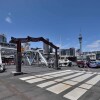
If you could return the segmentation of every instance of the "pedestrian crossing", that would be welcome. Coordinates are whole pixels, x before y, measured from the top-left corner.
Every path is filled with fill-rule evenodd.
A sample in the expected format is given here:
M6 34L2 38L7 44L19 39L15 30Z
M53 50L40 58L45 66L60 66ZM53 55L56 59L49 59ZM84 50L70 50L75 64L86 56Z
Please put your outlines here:
M73 70L62 70L64 71L59 71L43 74L36 75L32 76L30 76L19 78L19 79L24 81L30 84L34 84L38 87L43 88L47 91L51 92L55 94L65 93L66 94L62 95L64 98L72 100L77 100L83 95L97 83L100 81L100 73L92 72L81 71ZM68 89L69 89L71 90L67 92Z

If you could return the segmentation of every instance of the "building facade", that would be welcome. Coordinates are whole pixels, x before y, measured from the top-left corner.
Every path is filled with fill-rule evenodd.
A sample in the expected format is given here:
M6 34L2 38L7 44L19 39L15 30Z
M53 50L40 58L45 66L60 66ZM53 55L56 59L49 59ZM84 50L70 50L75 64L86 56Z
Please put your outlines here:
M74 57L75 55L75 48L71 48L67 49L62 49L60 50L60 54L61 56Z
M7 39L5 35L4 34L0 34L0 42L3 43L1 42L6 43L7 43Z

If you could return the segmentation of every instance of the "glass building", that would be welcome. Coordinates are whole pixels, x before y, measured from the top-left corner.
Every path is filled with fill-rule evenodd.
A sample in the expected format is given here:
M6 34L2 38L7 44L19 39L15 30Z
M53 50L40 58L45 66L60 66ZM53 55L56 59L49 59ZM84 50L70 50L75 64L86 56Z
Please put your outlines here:
M1 42L6 43L7 43L7 39L5 35L4 34L0 34L0 42L3 43Z

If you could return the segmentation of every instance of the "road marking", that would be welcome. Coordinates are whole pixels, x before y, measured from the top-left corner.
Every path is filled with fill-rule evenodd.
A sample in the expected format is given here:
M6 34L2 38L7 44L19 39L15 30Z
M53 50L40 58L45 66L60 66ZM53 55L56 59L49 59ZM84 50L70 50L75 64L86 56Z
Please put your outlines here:
M87 84L85 83L81 85L78 87L85 89L89 89L94 85Z
M60 71L48 73L40 75L36 75L34 76L40 77L50 75L55 74L59 74L63 72L70 72L72 70L63 70L65 71Z
M19 79L23 80L27 80L33 78L31 79L35 78L39 77L37 78L41 77L45 76L43 77L45 78L49 77L50 80L50 76L46 76L49 75L54 75L54 77L56 73L59 74L63 72L73 73L70 71L72 70L65 70L63 71L55 72L43 74L41 75L37 75L25 77L19 78Z
M30 76L21 78L18 79L25 80L33 78L36 78L36 76Z
M49 76L45 76L41 78L48 79L54 78L50 76Z
M50 82L41 83L43 84L38 84L37 86L42 88L53 84L58 83L54 81L48 81Z
M80 88L75 88L74 90L63 96L63 97L67 98L71 100L76 100L86 92L87 90Z
M61 87L59 86L59 84L51 86L51 87L47 88L46 90L53 92L53 93L59 94L60 92L62 92L62 91L67 90L69 85L69 88L72 87L72 86L74 84L74 85L78 84L80 82L84 81L86 79L93 75L93 74L87 74L72 79L70 81L65 81L65 82L60 83ZM61 84L64 84L64 85L61 85ZM79 78L82 77L82 78ZM78 79L80 79L78 80ZM68 83L67 82L68 82ZM66 85L66 86L65 85Z
M54 81L59 82L63 81L63 80L72 78L83 74L81 73L76 73L73 75L67 76L60 78L54 80Z
M19 78L20 79L25 81L29 83L33 83L40 82L46 80L46 82L39 84L36 86L43 88L47 86L49 86L49 87L45 89L49 91L50 91L56 94L58 94L72 87L77 84L94 75L97 75L88 81L75 88L74 89L63 96L64 97L71 100L76 100L78 99L94 85L99 81L100 81L100 77L99 73L95 72L89 72L81 71L71 70L73 71L69 70L64 70L66 71L62 71L56 72L48 73L40 75L37 75L25 77ZM52 79L53 80L52 81L48 81L48 79ZM51 78L55 78L57 79L53 79ZM71 75L68 75L69 74ZM59 78L60 77L62 78ZM58 83L59 82L61 83ZM57 85L54 85L55 84ZM51 85L53 86L50 86Z
M46 89L47 90L53 92L53 93L58 94L71 87L70 85L66 85L66 84L59 83L59 84L53 86Z
M98 75L85 83L89 84L94 85L99 81L100 81L100 75Z
M78 76L84 74L82 73L76 73L76 74L68 76L62 77L62 79L67 79Z
M50 79L54 77L49 77L49 76L41 77L41 78L35 78L35 79L26 80L26 82L28 82L28 83L36 83L36 82L39 82L44 80ZM66 75L74 72L67 72L67 73L59 74L59 76ZM58 74L57 74L58 75ZM58 77L58 76L57 77Z
M30 83L34 83L39 82L47 79L39 78L35 78L37 79L26 80L26 82Z
M64 97L69 99L72 100L76 100L80 98L84 93L88 91L88 88L89 90L92 86L93 88L93 84L94 85L98 82L100 81L100 75L98 75L88 81L84 83L77 88L76 88L67 94L64 95Z
M51 81L45 82L41 84L38 84L37 86L42 88L56 83L58 82L62 82L61 81L65 80L65 77L67 79L83 74L81 73L74 73L76 74L64 77L64 80L63 77L61 78L56 79Z
M81 76L80 76L70 80L80 82L88 78L94 74L86 74Z
M59 74L50 75L50 76L55 77L57 77L65 75L74 73L73 70L72 72L68 72Z
M69 80L62 83L64 83L70 85L76 85L78 82L73 81Z

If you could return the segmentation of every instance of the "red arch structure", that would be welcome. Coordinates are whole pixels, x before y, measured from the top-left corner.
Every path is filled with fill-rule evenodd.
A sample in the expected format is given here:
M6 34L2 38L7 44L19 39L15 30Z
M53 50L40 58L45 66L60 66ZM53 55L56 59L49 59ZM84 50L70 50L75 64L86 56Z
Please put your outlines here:
M23 73L21 71L21 43L30 42L37 42L41 41L47 44L48 45L49 45L53 48L55 49L55 69L59 69L58 66L58 62L57 49L58 51L59 47L55 46L53 43L48 41L42 37L35 38L28 36L26 37L28 38L17 38L11 37L10 43L14 43L17 44L17 59L16 68L16 72L14 73L19 74Z

